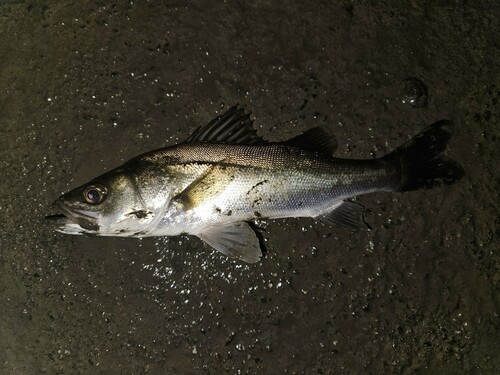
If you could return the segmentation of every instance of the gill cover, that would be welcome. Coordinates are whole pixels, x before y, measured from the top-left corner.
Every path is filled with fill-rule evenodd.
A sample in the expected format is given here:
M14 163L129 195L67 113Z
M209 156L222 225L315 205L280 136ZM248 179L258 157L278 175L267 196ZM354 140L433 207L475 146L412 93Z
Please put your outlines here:
M65 224L60 228L61 232L73 234L77 233L89 233L106 236L139 236L141 231L145 233L155 220L156 214L165 204L167 196L162 194L164 186L168 183L169 176L158 174L153 164L143 162L140 158L136 158L117 168L96 178L88 183L77 188L63 195L55 202L67 219Z

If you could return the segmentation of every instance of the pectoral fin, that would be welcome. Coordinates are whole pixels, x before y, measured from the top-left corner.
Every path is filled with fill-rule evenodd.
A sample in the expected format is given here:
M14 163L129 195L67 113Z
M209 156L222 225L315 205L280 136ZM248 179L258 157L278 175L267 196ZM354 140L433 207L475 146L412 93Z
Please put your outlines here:
M221 227L212 228L205 230L197 235L201 239L215 249L228 256L229 257L236 258L248 263L254 263L259 261L262 255L258 238L255 233L247 223L243 222L238 222L233 224Z
M189 210L208 200L209 200L221 194L228 185L234 178L234 174L229 171L227 167L222 166L212 165L206 172L196 179L181 192L172 199L181 204L185 210Z
M345 201L338 206L332 210L318 217L322 221L328 224L337 226L341 227L345 229L352 230L365 229L370 227L363 221L362 215L363 211L363 206L353 202Z

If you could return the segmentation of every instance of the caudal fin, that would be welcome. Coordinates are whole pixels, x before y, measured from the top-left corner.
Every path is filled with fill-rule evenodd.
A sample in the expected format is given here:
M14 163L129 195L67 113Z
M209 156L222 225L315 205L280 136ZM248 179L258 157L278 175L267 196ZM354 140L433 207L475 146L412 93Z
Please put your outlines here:
M450 185L459 181L462 177L464 172L461 166L456 162L443 155L444 150L451 135L450 129L451 121L442 120L431 125L422 132L406 143L384 157L383 159L394 162L400 166L401 174L401 183L397 191L406 191L424 189L429 189L437 186Z

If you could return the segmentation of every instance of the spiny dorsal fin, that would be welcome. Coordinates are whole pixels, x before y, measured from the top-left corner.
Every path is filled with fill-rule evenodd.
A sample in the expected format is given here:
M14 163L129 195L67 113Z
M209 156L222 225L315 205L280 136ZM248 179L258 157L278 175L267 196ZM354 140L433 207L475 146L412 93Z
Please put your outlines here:
M288 140L282 143L290 146L299 148L311 151L315 151L330 155L334 153L338 145L335 137L328 128L324 127L316 127L307 131L302 134Z
M206 125L197 129L186 141L186 143L200 142L215 143L240 144L261 144L266 143L257 133L253 126L253 121L250 117L250 113L246 114L244 110L235 105L223 114L213 119Z

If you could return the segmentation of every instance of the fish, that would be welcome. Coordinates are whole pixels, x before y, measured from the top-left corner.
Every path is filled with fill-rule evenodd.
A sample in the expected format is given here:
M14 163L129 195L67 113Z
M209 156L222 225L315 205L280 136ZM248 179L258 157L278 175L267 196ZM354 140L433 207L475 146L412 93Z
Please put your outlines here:
M138 237L191 235L199 238L214 249L230 257L249 263L256 263L264 256L254 224L256 220L298 217L309 217L325 223L350 230L367 228L363 218L363 207L352 200L357 196L375 192L404 192L450 185L459 181L464 173L461 165L443 154L451 134L451 120L441 120L429 126L416 136L383 157L368 159L346 159L333 157L337 147L337 139L326 126L316 127L283 142L268 142L258 135L250 113L236 105L193 132L184 142L142 154L76 188L60 196L54 203L60 213L47 217L58 221L57 231L67 234L125 237Z

